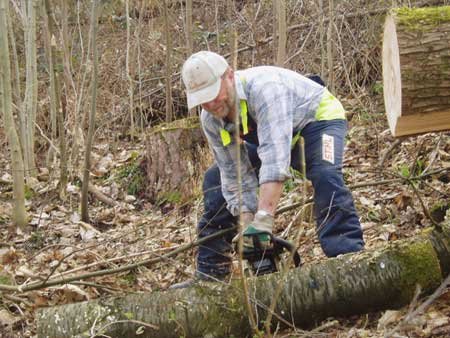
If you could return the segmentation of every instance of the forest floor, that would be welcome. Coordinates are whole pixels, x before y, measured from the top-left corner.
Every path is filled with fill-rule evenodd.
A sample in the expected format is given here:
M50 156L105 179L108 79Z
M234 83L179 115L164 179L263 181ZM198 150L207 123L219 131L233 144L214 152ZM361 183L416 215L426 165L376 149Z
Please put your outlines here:
M197 198L192 204L179 207L166 203L155 205L131 193L138 186L146 181L130 181L145 154L144 139L133 142L121 142L113 147L106 141L97 143L94 148L95 160L92 181L106 196L115 201L116 205L107 205L91 194L89 204L90 223L81 222L79 208L80 184L74 180L67 187L67 199L62 203L57 194L57 171L40 170L38 178L28 194L27 206L31 219L31 231L8 231L12 188L8 152L0 154L0 266L0 284L14 285L72 275L81 275L90 271L114 268L166 253L195 239L195 228L202 211L201 199ZM441 221L449 205L450 187L450 133L431 134L406 138L400 143L390 136L383 116L371 117L363 112L354 112L351 119L344 168L347 185L360 185L352 189L363 227L367 249L374 248L387 242L416 235L431 224L421 203L437 221ZM172 284L193 275L194 249L181 253L171 261L137 268L129 271L88 279L81 283L55 286L23 293L2 294L0 312L0 337L32 337L36 335L34 312L38 308L134 292L149 292L166 289ZM425 299L419 298L418 302L408 307L344 318L331 318L319 324L317 329L310 333L299 333L293 330L278 333L276 337L384 337ZM435 299L428 308L397 329L391 337L450 337L450 289ZM314 222L298 220L298 208L279 215L276 220L276 233L280 234L292 223L284 237L292 240L300 229L299 250L304 263L309 264L326 259L316 238ZM310 187L303 192L303 182L296 180L287 184L281 205L286 206L311 195ZM416 193L405 178L423 176L416 183ZM397 144L387 155L380 167L381 160L393 144Z

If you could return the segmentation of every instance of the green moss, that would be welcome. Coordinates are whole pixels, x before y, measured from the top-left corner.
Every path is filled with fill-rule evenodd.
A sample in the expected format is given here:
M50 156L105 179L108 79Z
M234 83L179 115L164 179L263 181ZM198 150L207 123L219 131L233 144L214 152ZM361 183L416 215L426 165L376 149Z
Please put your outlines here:
M181 192L177 191L168 191L170 192L165 192L160 195L158 202L159 205L161 205L167 202L169 203L178 204L182 202L182 197Z
M443 6L439 7L413 8L402 7L393 11L393 13L397 16L398 24L404 26L410 31L428 31L439 25L443 23L450 22L450 6Z
M10 277L6 275L0 275L0 284L5 285L12 285Z
M33 197L34 193L32 189L27 185L25 185L25 192L24 190L25 199L29 200L30 199Z
M135 284L137 280L136 275L133 273L128 273L128 274L121 277L121 278L124 283L125 284L131 286Z
M138 195L144 190L145 186L145 174L141 167L141 163L138 158L138 154L136 151L136 156L133 152L132 157L132 161L126 165L120 168L117 174L117 178L119 179L121 185L125 187L126 185L127 193L130 195Z
M41 249L45 244L45 236L44 232L36 230L32 232L30 237L26 242L26 246L30 249Z
M153 128L150 133L156 133L164 131L180 129L194 129L199 128L200 124L200 119L196 116L194 117L190 117L173 121L174 122L160 124Z
M413 298L415 292L416 284L419 284L423 292L429 292L433 290L439 285L442 280L442 275L438 258L432 244L429 240L408 243L398 251L396 257L403 269L403 277L401 278L403 285L398 285L396 286L402 295L401 299L408 300ZM428 273L423 273L425 271Z

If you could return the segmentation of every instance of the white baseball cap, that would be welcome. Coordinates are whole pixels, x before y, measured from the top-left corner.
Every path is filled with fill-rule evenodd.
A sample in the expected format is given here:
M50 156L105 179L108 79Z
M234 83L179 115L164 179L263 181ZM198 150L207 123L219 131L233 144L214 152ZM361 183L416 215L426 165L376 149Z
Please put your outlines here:
M185 62L182 68L182 78L186 89L188 109L190 109L200 104L211 101L216 98L220 90L221 82L221 77L225 72L229 66L226 60L218 54L208 51L200 51L190 56Z

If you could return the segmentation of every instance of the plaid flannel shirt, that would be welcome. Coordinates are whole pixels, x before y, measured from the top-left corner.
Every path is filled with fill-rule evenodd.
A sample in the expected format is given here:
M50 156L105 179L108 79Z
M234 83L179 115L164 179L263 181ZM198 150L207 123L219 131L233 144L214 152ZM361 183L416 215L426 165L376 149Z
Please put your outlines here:
M292 137L294 133L300 131L310 122L315 120L315 113L326 88L295 72L286 69L270 66L262 66L235 72L235 81L237 93L237 99L247 101L248 113L257 124L258 148L258 155L261 161L261 167L259 173L259 183L244 146L240 146L241 172L242 212L256 212L257 206L257 190L258 184L276 181L283 181L290 177L289 173ZM239 188L237 180L237 144L233 136L230 145L224 146L221 139L220 132L222 128L230 129L229 122L216 118L205 110L201 112L201 123L221 173L222 190L228 209L233 215L238 216L240 207L239 194Z

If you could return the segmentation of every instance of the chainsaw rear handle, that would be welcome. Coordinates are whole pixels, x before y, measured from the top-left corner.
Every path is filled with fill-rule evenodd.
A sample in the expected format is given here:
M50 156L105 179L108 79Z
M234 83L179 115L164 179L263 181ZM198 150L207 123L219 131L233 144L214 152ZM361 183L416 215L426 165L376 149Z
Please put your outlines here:
M293 254L293 258L294 264L297 267L301 265L301 259L299 253L295 250L295 246L290 242L283 239L282 238L271 235L271 239L274 245L274 249L278 252L278 254L282 252L284 248L285 249Z

